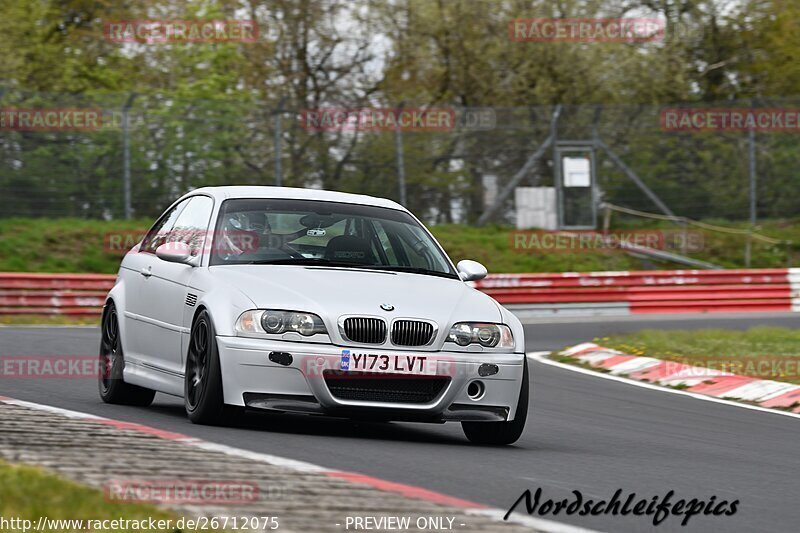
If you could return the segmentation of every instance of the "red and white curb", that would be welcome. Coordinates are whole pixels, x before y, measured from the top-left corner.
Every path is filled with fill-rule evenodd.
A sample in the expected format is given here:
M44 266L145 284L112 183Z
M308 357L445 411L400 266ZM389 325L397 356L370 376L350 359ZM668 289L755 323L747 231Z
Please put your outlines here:
M349 481L355 484L366 485L381 491L394 493L402 497L426 501L432 503L461 509L467 514L485 517L502 523L506 511L422 488L386 480L358 473L336 470L305 462L279 456L250 451L208 441L136 423L110 419L91 414L0 396L0 403L18 406L60 415L74 419L82 419L111 426L120 429L135 431L209 451L219 452L231 456L259 462L296 471L303 474L318 474ZM508 522L529 527L544 533L599 533L592 530L528 516L515 512L509 518Z
M655 388L683 386L679 389L663 389L692 396L718 400L749 408L754 408L781 414L799 417L800 406L794 404L800 403L800 385L771 380L766 380L670 361L648 357L635 356L601 346L594 343L582 343L559 353L595 368L604 370L608 373L587 372L600 376L611 377L621 380L649 385ZM547 359L536 353L534 358L545 363L576 369L577 367ZM746 404L737 402L753 402Z

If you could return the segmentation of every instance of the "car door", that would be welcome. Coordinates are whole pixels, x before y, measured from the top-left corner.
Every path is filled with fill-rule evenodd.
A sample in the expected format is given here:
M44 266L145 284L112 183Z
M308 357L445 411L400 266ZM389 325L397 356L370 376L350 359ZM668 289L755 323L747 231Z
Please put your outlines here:
M155 251L159 245L165 243L181 212L188 204L189 198L169 208L156 222L140 244L138 252L127 254L122 263L120 274L123 278L125 298L124 314L125 328L125 350L126 360L134 364L152 364L154 350L149 336L152 328L148 321L152 313L152 298L156 292L152 277L153 267L162 262L155 255Z
M166 243L182 242L190 246L195 257L192 264L175 263L162 260L156 257L152 264L151 276L144 281L145 289L142 294L149 300L142 312L147 329L145 350L151 364L158 370L172 374L182 374L184 369L182 342L183 334L188 333L189 325L184 326L184 311L187 304L188 287L196 268L200 266L204 256L202 252L205 240L208 236L208 227L213 207L213 201L209 196L199 195L190 198L167 235Z

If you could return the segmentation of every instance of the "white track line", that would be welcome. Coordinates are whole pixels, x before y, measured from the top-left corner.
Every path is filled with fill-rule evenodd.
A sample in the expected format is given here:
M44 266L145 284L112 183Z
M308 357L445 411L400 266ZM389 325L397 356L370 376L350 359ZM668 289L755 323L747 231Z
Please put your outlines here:
M530 527L541 533L599 533L597 531L543 519L525 515L517 511L509 517L508 522L513 522L517 524ZM468 509L464 512L468 514L481 516L489 518L502 523L505 512L499 509Z
M337 471L329 468L284 457L241 449L196 438L191 437L177 441L188 445L211 451L215 451L245 459L282 467L302 473L312 473L324 474ZM532 528L541 533L600 533L597 531L526 515L520 512L515 512L509 518L508 522ZM62 415L72 418L100 421L106 421L110 419L87 413L63 409L58 407L14 399L0 396L0 403L10 404ZM506 512L498 508L489 508L461 507L461 511L467 514L484 517L500 522L505 522L503 518ZM138 427L142 424L132 423Z
M75 419L100 420L104 420L103 417L81 412L69 410L53 406L2 397L0 404L3 403L30 408L36 410L48 412L64 416Z
M188 444L207 451L214 451L223 453L227 455L268 464L293 470L304 473L322 473L334 471L332 469L306 462L269 454L265 454L237 448L225 445L207 441L198 440L197 442L191 442Z
M779 415L795 418L800 418L800 414L786 411L758 406L686 391L682 390L669 388L631 379L587 369L573 365L559 362L550 359L544 356L552 352L546 351L541 351L537 352L528 352L527 356L533 360L548 365L583 374L652 390L681 395L700 400Z

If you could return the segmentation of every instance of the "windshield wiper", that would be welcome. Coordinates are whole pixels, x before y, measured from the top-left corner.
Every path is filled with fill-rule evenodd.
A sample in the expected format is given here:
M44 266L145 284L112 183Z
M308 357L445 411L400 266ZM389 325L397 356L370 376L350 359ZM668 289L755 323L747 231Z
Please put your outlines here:
M364 265L360 263L343 261L334 261L321 258L290 258L286 259L266 260L255 260L236 264L270 265L309 265L320 266L343 267L364 267Z
M458 279L458 276L449 272L442 272L419 267L392 265L368 265L361 267L367 269L375 269L419 274Z
M232 264L261 265L309 265L327 267L355 268L369 270L382 270L392 272L403 272L435 276L455 279L459 279L457 275L447 272L436 271L418 267L394 265L384 265L368 264L336 260L330 260L322 258L289 258L287 259L265 260L256 260Z

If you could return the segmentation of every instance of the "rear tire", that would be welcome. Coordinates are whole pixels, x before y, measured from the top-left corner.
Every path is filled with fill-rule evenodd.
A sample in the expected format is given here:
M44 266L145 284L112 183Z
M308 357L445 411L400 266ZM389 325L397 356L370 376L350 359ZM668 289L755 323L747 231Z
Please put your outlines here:
M216 425L222 421L223 415L227 413L225 409L218 349L216 341L216 335L211 318L207 311L203 309L196 319L192 327L190 337L190 343L187 355L184 396L186 412L190 421L197 424Z
M529 398L529 379L527 363L527 356L523 363L523 376L515 419L505 422L462 422L462 428L469 441L475 444L488 445L508 445L517 441L521 436L524 430L527 418Z
M154 399L155 391L142 387L126 383L123 378L124 358L122 344L119 332L119 323L114 302L109 302L106 307L103 314L101 335L100 358L100 369L98 379L98 384L100 396L105 403L138 406L149 406Z

